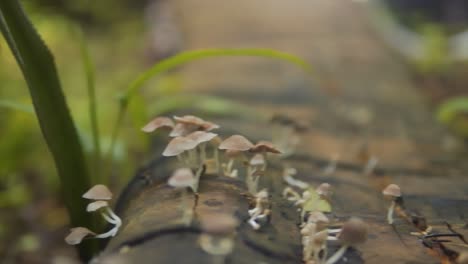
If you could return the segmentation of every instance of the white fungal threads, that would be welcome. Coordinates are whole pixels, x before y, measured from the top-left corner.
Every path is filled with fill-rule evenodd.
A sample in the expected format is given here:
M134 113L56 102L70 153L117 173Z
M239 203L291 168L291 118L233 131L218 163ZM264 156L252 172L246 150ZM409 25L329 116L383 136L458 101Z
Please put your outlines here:
M261 225L256 221L261 220L268 220L268 218L271 212L269 208L268 190L264 189L256 194L255 206L254 208L249 210L248 212L251 217L248 221L249 225L251 225L253 229L257 230L260 229Z
M101 234L97 234L88 229L84 227L80 227L72 228L70 233L65 239L66 243L72 245L80 244L82 240L87 237L96 238L103 238L114 237L118 232L122 224L121 219L113 211L106 200L112 199L112 194L108 188L104 185L95 185L82 196L83 198L93 200L86 208L87 212L99 212L105 221L114 226L111 230Z

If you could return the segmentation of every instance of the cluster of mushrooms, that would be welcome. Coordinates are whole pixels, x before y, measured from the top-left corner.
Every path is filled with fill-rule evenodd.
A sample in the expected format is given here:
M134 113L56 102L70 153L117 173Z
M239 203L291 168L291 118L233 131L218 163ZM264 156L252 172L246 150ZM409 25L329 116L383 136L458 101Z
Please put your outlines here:
M390 225L394 224L394 220L393 215L395 214L404 221L413 227L416 231L409 234L417 237L423 243L421 244L429 250L430 254L438 258L442 264L468 264L468 251L458 252L447 247L445 243L452 241L446 238L457 238L466 246L468 246L468 242L463 235L455 231L450 224L446 223L449 232L441 232L428 225L425 217L416 212L405 207L401 190L399 186L395 184L389 184L382 192L385 198L389 199L391 202L387 214L387 220Z
M272 123L274 127L272 141L259 141L255 144L240 135L233 135L223 140L216 133L210 132L220 126L195 116L188 115L180 117L176 116L172 119L167 117L157 117L143 127L142 131L149 133L159 130L170 129L169 135L172 139L161 154L167 157L177 157L179 166L168 179L167 185L182 190L182 223L190 227L193 220L193 209L190 205L190 195L197 195L201 177L208 173L234 178L243 178L253 201L252 208L248 210L249 218L247 222L254 230L258 230L269 222L272 210L267 188L259 190L259 179L266 174L269 155L275 154L285 156L293 153L299 141L299 134L306 129L304 125L283 116L273 118ZM303 248L303 262L309 264L333 264L340 260L349 247L365 242L367 238L367 224L360 219L353 216L342 224L332 224L328 217L332 209L331 204L332 186L325 182L316 187L293 177L297 174L296 168L284 167L282 176L286 186L282 192L283 197L299 208L301 222L300 227L301 240ZM391 226L394 222L394 213L419 230L410 234L418 236L425 246L438 254L444 264L468 264L468 253L464 252L459 253L447 248L439 238L444 236L457 237L465 243L464 237L448 226L450 233L446 234L434 232L432 227L427 224L425 218L405 208L400 188L395 184L390 184L381 193L391 201L387 214L387 221ZM199 246L213 257L215 263L224 263L225 257L233 251L235 235L239 222L234 216L222 212L199 216L200 227L203 231L199 238ZM82 196L93 201L87 207L88 212L99 212L105 221L113 225L112 229L102 234L98 234L84 227L72 228L70 233L65 239L68 244L77 245L85 238L108 238L116 235L122 223L119 217L110 208L108 202L113 196L105 185L96 185ZM324 171L324 175L329 175L335 171L338 159L336 154ZM329 257L327 246L327 241L338 241L341 247ZM378 160L374 157L365 165L364 174L369 175L377 165ZM224 150L224 155L219 154Z
M97 234L85 227L76 227L71 229L69 235L66 236L65 241L68 244L72 245L76 245L81 243L83 239L88 238L105 238L114 237L117 233L122 223L121 219L115 214L109 205L108 201L112 199L112 194L110 190L104 185L99 184L94 186L85 193L82 197L86 199L92 200L92 202L88 204L87 209L86 207L87 212L99 212L102 217L105 221L113 226L113 228L106 232L101 234Z

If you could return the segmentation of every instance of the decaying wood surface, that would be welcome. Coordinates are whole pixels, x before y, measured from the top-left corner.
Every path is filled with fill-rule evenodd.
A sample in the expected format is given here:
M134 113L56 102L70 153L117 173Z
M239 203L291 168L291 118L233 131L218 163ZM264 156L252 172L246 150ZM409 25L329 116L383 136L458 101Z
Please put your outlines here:
M301 263L301 246L298 226L299 214L291 203L280 197L285 186L280 177L283 166L295 167L299 172L296 177L313 185L328 182L334 186L333 215L338 222L352 216L359 216L369 224L368 242L347 253L347 263L439 263L435 257L429 255L416 236L409 235L414 229L398 218L393 227L386 223L387 204L380 192L387 183L395 183L401 186L407 207L418 211L434 228L444 231L446 221L460 233L468 235L468 164L451 142L452 138L435 122L422 97L409 78L406 66L376 37L367 18L365 6L349 1L334 0L320 1L285 1L281 0L255 1L174 0L172 6L177 14L187 49L214 47L262 47L275 48L307 58L316 68L321 81L309 80L302 72L287 64L266 59L250 58L211 59L189 65L179 72L187 91L224 97L244 105L248 115L229 117L204 116L222 127L219 134L225 137L238 133L246 136L254 141L271 138L272 128L266 120L274 114L282 114L302 120L310 125L310 130L303 135L297 153L283 160L275 160L260 184L272 193L272 222L260 231L253 231L245 222L248 208L252 205L243 182L215 175L202 177L199 200L195 208L195 218L210 211L230 212L243 221L238 230L234 252L227 258L227 263ZM211 263L211 258L199 248L197 241L200 231L195 223L189 227L181 225L181 193L167 186L165 181L175 167L173 160L160 158L143 168L128 186L117 206L124 223L121 232L112 239L96 261L100 263ZM367 176L363 174L363 167L370 156L378 158L378 164L374 174ZM324 175L324 169L334 155L339 155L335 173ZM168 139L159 139L154 155L161 152ZM451 244L451 248L460 251L468 248ZM329 243L331 250L336 250L337 244ZM199 114L186 111L180 114Z

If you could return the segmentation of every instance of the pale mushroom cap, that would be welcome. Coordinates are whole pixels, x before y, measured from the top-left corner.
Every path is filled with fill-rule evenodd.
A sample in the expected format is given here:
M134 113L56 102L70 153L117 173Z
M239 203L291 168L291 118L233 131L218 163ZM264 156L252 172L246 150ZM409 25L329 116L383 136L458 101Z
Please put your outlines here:
M112 198L112 194L110 190L104 185L100 184L98 184L89 189L82 197L86 199L97 200L111 200Z
M176 137L171 140L166 147L162 154L162 155L167 157L179 155L181 153L187 150L194 149L197 145L196 141L189 139L185 137Z
M190 168L180 168L175 171L169 179L168 181L168 185L177 188L189 187L193 185L195 181L195 176Z
M353 245L361 243L364 243L367 239L367 226L365 222L359 218L353 217L347 221L343 224L342 229L338 236L338 239L344 244L349 245Z
M209 132L201 131L195 131L185 137L192 140L193 140L199 144L205 142L211 141L213 139L217 136L217 134Z
M277 114L272 117L271 122L271 123L275 123L284 126L288 126L292 127L298 132L302 132L308 130L309 126L305 121L301 120L297 120L285 115L281 114Z
M249 164L253 166L262 165L266 164L265 163L265 161L262 155L260 154L255 154L252 158L251 160L250 158Z
M239 224L239 222L236 218L229 214L223 213L210 213L212 214L207 214L200 217L200 221L202 230L207 233L217 235L227 235L233 233Z
M327 224L329 223L329 219L323 213L319 211L314 211L310 213L308 217L308 221L306 222L315 223L320 223Z
M264 189L260 191L254 196L257 198L264 199L268 198L268 193L267 189Z
M177 123L173 128L169 135L171 137L182 137L187 135L197 130L197 126L188 124L181 123Z
M331 185L328 183L322 183L316 188L316 192L320 195L327 197L329 197L331 195L332 191Z
M399 186L395 184L389 184L382 192L383 196L384 195L395 197L401 197L401 190Z
M239 135L234 135L230 137L221 142L218 148L222 150L231 150L242 151L246 151L250 149L254 146L248 139L243 136Z
M272 153L279 154L282 152L276 148L273 144L272 142L266 141L258 141L250 150L250 152L258 153L259 152L268 152Z
M109 205L107 201L96 201L87 205L86 211L89 212L93 212L105 207L108 207Z
M225 151L225 155L229 158L235 158L239 156L241 156L239 155L243 152L242 151L234 150L229 150L229 149Z
M189 124L199 126L205 122L204 120L198 117L191 115L185 115L181 117L175 116L174 115L174 120L175 120L179 123Z
M141 130L148 133L153 132L158 129L163 127L172 128L174 127L174 123L170 118L166 117L156 117L145 125Z
M65 242L70 245L75 245L80 244L83 239L87 236L92 236L96 235L95 233L88 229L84 227L77 227L75 228L71 228L70 230L70 234L68 234L65 238Z
M219 125L213 123L208 121L206 121L198 117L191 115L186 115L182 117L174 116L174 119L179 123L190 125L193 125L199 127L204 130L207 131L208 131L219 128Z

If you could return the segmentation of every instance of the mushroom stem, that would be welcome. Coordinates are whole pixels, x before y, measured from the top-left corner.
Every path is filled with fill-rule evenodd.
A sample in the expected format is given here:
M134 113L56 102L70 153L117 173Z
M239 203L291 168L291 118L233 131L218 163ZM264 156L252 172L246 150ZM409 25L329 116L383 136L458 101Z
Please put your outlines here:
M219 153L217 148L215 146L214 151L214 156L216 164L216 174L219 174L220 161L219 160Z
M185 223L189 227L192 221L192 217L193 213L192 209L189 205L189 194L186 188L183 188L181 196L182 202L182 211L183 209L182 222Z
M204 163L206 159L206 142L204 142L199 145L200 153L200 163Z
M334 253L326 262L326 264L333 264L337 262L344 254L348 248L350 246L346 245L342 245L339 250Z
M388 209L387 216L387 220L390 225L392 225L394 221L393 216L395 205L395 201L392 201L392 202L389 208Z
M113 237L117 234L119 226L117 224L116 226L107 232L102 234L97 235L93 238L104 238Z
M106 210L110 217L115 220L116 224L116 225L120 226L122 223L121 219L114 213L110 207L106 207Z
M101 212L101 216L108 222L112 224L116 225L118 222L106 214L107 213Z

